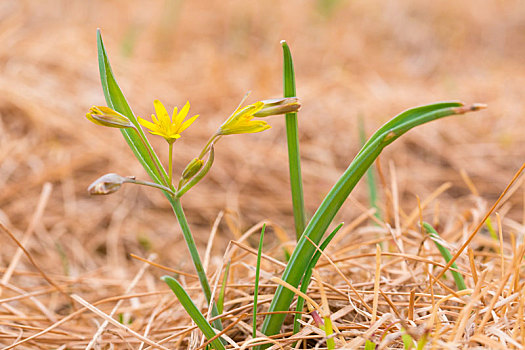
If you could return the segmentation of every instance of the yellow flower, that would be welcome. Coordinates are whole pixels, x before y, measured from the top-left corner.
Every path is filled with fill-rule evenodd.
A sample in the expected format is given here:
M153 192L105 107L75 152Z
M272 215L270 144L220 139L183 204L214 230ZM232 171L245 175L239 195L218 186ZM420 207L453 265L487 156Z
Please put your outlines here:
M254 133L263 131L272 127L269 124L261 120L253 120L254 114L260 111L264 107L264 103L260 101L236 110L220 127L217 133L220 135L241 134L246 133Z
M168 114L167 110L159 100L154 100L154 106L157 116L152 114L153 123L139 117L138 119L140 124L147 128L151 134L162 136L168 143L172 144L177 139L181 137L180 133L190 126L196 119L199 115L196 115L184 121L189 111L190 105L188 101L178 113L177 107L174 108L172 119Z

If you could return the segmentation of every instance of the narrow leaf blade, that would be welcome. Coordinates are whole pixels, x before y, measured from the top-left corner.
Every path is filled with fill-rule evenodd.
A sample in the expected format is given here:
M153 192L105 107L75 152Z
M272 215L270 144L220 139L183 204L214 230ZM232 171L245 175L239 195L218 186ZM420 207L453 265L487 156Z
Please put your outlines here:
M99 68L101 83L106 101L107 105L111 108L129 118L132 123L136 126L137 130L129 129L121 129L123 136L137 158L153 181L159 184L166 184L167 175L162 167L158 158L149 144L150 143L143 144L141 139L146 140L145 136L122 92L114 77L104 45L100 31L97 31L97 39Z
M282 279L291 285L297 287L311 258L315 252L315 247L308 243L307 237L317 244L341 207L355 186L385 147L394 141L409 130L419 125L444 117L478 110L481 106L475 105L468 108L457 102L445 102L410 109L395 117L376 132L364 146L325 198L307 226L297 245L283 274ZM273 335L279 332L284 319L284 314L272 312L288 310L295 294L288 289L278 286L269 309L270 314L264 319L262 331L266 335Z
M299 239L303 232L306 225L306 216L304 204L304 198L300 159L298 131L298 124L297 113L287 113L285 116L289 163L290 182L291 188L293 210L297 239ZM284 40L281 42L283 50L283 75L284 97L295 97L296 93L295 76L293 63L291 53L288 44Z
M162 280L167 283L189 315L206 337L209 340L216 336L215 332L211 326L207 321L204 316L195 305L189 296L184 289L177 280L169 276L163 276ZM219 350L226 349L222 343L219 339L220 338L216 338L210 343L215 349Z
M423 222L423 227L428 233L433 240L437 248L444 259L448 263L452 259L452 255L446 247L439 243L439 241L441 238L435 229L427 222ZM456 271L451 270L451 272L455 281L458 290L463 290L467 289L464 279L462 275ZM455 262L450 266L455 269L459 269L458 268Z

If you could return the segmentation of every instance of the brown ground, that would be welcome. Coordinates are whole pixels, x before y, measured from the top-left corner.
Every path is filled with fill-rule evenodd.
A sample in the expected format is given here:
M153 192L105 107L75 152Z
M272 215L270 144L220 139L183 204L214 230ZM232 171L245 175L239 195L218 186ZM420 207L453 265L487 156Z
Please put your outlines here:
M408 225L406 216L417 206L416 195L423 200L446 182L451 185L422 212L424 220L437 223L454 253L504 189L525 158L523 88L525 84L525 6L522 1L331 1L66 1L1 1L0 5L0 221L21 241L25 231L31 235L23 244L37 265L68 293L75 293L91 303L122 295L144 264L128 256L157 254L155 262L193 274L193 268L171 209L160 192L128 185L112 196L89 198L85 188L100 175L110 172L146 178L118 131L93 125L83 117L89 106L105 104L98 76L95 30L100 26L117 79L137 115L150 116L155 98L171 107L189 102L200 117L175 145L176 174L200 149L210 135L250 89L249 102L282 95L280 39L287 39L293 52L300 100L300 135L307 210L312 213L359 149L357 119L363 116L369 134L394 115L411 106L445 100L487 103L488 110L439 121L410 132L382 153L381 162L386 186L380 186L381 208L391 226L403 225L404 249L390 244L390 249L443 261L429 240L420 248L422 237L415 224ZM183 199L187 216L203 256L214 220L226 211L213 243L209 276L220 267L227 243L265 219L284 229L292 241L293 234L283 117L272 117L272 129L262 134L227 137L217 145L215 163L210 175ZM0 343L7 346L35 334L82 307L49 288L49 284L23 254L10 277L5 272L14 259L17 244L2 231L0 317ZM149 339L159 341L191 323L159 277L166 272L149 266L131 292L161 292L122 303L117 313L130 320L129 327L143 335L149 321ZM454 302L440 320L443 333L434 340L489 347L500 341L507 348L521 348L523 328L518 275L511 275L502 296L519 296L500 305L483 330L469 329L456 339L460 301ZM384 257L381 290L390 293L405 319L410 291L424 292L429 264ZM19 347L23 348L85 348L104 319L88 311ZM508 269L501 271L499 245L483 229L473 243L479 270L490 269L484 301L488 304ZM499 211L503 219L504 259L509 264L524 236L521 189L503 203ZM345 230L329 253L336 258L376 252L372 243L341 253L349 245L391 235L387 228L364 224ZM340 265L349 279L373 302L374 257ZM240 297L252 295L253 273L239 262L229 282L247 286L229 289L226 310L250 303ZM361 182L336 219L349 224L360 215L368 204L366 186ZM111 325L99 340L99 347L139 348L140 340ZM338 322L341 329L354 329L345 338L348 344L373 324L350 309ZM278 228L267 231L265 253L283 260ZM329 265L319 269L323 279L347 293L346 282ZM398 331L395 315L372 332L374 337ZM469 288L475 288L466 252L458 259ZM227 334L240 344L250 335L240 322ZM349 302L334 292L330 302L332 314L346 307ZM188 346L189 333L164 344L170 348ZM467 172L480 194L473 197L459 171ZM378 319L394 311L380 297ZM162 140L150 138L165 160L168 151ZM415 316L415 325L427 323L424 309ZM99 304L101 310L109 314L116 301ZM280 277L280 268L269 264L262 267ZM399 209L387 194L398 191ZM404 274L410 276L402 284L391 284ZM450 292L436 285L435 294L446 295ZM253 265L251 255L238 258ZM45 291L32 299L25 293ZM256 236L244 243L256 247ZM193 341L200 345L200 333L195 332ZM401 347L398 337L388 346ZM443 282L455 290L451 278ZM191 296L200 301L197 289Z

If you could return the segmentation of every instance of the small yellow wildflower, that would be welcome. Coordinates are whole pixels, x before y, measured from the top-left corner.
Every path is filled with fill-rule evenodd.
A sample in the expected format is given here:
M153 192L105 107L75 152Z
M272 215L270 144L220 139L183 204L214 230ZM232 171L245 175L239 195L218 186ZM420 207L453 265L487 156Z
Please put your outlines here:
M220 127L217 133L219 135L241 134L246 133L254 133L263 131L272 127L269 124L261 120L253 120L254 114L260 111L264 107L264 103L260 101L236 110Z
M171 119L165 107L159 100L154 100L154 106L157 116L152 114L153 123L139 117L138 119L140 124L147 128L151 134L162 136L168 143L172 144L177 139L181 137L180 133L190 126L196 119L199 115L196 115L184 121L189 111L190 105L188 101L178 113L177 107L174 108L173 115Z

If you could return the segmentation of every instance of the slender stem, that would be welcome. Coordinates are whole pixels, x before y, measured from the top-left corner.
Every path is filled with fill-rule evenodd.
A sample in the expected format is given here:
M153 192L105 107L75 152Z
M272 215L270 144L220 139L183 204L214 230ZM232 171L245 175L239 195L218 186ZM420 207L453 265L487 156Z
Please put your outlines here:
M177 218L187 245L203 291L209 306L211 303L212 316L218 316L217 304L211 300L211 290L209 282L198 252L195 242L192 235L179 198L171 197L170 200L173 210ZM222 325L220 319L217 319L214 323L215 328L222 330Z
M213 143L219 139L222 135L216 133L210 138L205 146L201 152L200 156L199 154L199 159L202 159L206 154L209 150Z
M166 181L165 177L163 175L164 172L161 170L162 166L159 162L157 157L152 154L150 147L151 147L149 143L145 137L137 128L133 128L135 131L139 136L142 143L146 149L151 159L152 159L157 171L158 171L161 178L163 184L171 188Z
M156 183L138 180L132 179L130 179L125 182L147 186L157 188L167 192L174 196L177 194L171 189L167 187Z
M173 142L169 142L169 156L168 175L168 179L169 187L172 188L173 188L172 180L173 168Z

